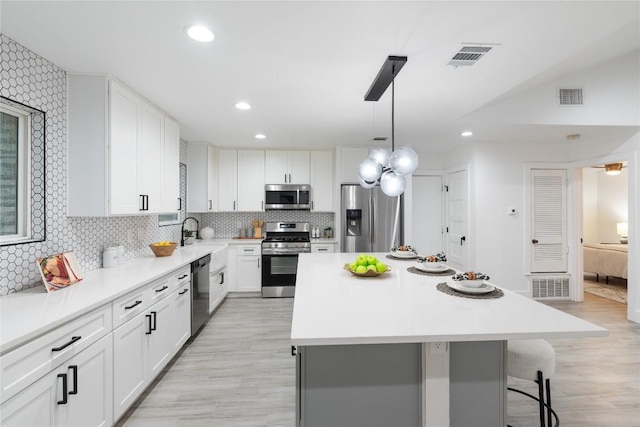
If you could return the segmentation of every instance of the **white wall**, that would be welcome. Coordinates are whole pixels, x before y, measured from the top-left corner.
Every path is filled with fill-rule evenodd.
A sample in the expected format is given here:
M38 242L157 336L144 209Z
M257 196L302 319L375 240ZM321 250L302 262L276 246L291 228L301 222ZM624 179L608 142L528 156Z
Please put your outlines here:
M589 167L583 169L583 238L585 244L594 244L599 242L598 227L598 177L597 170Z

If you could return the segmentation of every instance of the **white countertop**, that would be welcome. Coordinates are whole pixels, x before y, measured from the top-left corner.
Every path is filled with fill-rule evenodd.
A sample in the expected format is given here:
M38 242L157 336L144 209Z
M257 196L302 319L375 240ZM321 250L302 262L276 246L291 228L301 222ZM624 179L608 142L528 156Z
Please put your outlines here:
M450 280L450 276L426 276L408 272L407 268L414 265L413 261L386 259L384 253L373 254L393 268L382 276L370 278L357 277L343 269L344 264L354 262L357 253L329 253L324 254L301 254L299 258L291 337L293 345L319 345L477 341L541 338L596 337L609 335L606 329L505 289L503 297L496 299L472 299L449 295L436 290L436 284Z
M173 255L168 257L155 257L149 250L149 255L128 260L122 265L114 268L100 269L84 273L82 281L62 290L47 293L43 285L21 292L13 293L0 298L0 354L4 354L20 345L96 308L108 303L112 300L184 266L188 265L193 261L226 245L226 240L200 241L196 244L177 248Z

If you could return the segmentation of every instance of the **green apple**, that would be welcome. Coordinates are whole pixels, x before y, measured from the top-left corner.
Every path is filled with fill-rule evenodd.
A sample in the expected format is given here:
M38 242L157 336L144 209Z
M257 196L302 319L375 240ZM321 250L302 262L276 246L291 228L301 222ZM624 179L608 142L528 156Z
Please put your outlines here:
M356 260L357 265L362 266L366 266L367 264L367 256L364 254L362 254L358 256Z
M375 265L378 263L378 259L374 256L370 255L368 256L367 257L367 265Z
M349 267L352 271L356 271L357 267L358 266L356 262L354 262L350 264Z
M376 265L376 269L378 273L382 273L386 271L387 269L387 265L381 262L378 262Z
M368 265L367 267L367 271L370 271L377 272L376 265Z
M366 272L367 271L367 267L363 265L358 265L355 271L356 273L361 274Z

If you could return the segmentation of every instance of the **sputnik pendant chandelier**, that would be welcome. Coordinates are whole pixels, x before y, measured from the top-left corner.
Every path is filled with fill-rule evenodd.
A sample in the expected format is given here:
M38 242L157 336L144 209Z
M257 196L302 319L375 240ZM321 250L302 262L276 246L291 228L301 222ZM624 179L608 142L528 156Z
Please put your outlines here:
M362 161L359 167L359 177L360 185L365 188L372 188L379 184L385 194L392 197L401 195L405 191L406 177L414 172L418 164L418 156L413 149L406 147L395 148L395 125L394 121L395 105L395 89L394 84L396 76L407 60L407 56L389 56L380 70L365 97L365 101L378 101L390 84L392 88L392 104L391 123L392 127L391 138L391 153L383 148L376 148L371 151L370 157Z

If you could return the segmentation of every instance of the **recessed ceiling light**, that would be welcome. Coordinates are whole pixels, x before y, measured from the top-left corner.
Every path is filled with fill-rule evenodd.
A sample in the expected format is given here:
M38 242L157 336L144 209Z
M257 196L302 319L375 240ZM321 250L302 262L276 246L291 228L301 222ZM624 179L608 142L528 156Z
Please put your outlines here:
M255 135L255 138L258 139L265 139L266 137L266 135L259 133Z
M464 137L472 136L473 134L473 132L471 131L464 131L459 134Z
M242 110L247 110L251 108L251 105L246 102L239 102L235 104L235 106L236 108Z
M214 38L214 34L207 27L200 25L190 25L185 28L187 35L194 40L201 42L211 42Z

